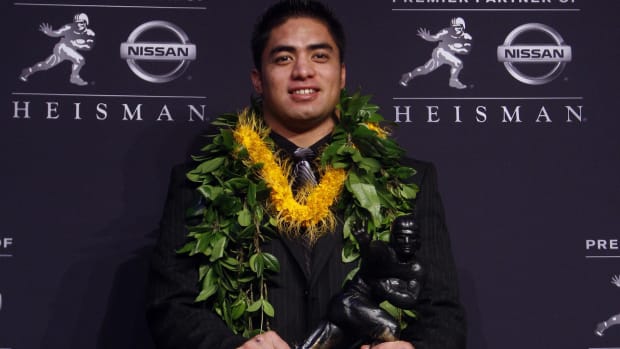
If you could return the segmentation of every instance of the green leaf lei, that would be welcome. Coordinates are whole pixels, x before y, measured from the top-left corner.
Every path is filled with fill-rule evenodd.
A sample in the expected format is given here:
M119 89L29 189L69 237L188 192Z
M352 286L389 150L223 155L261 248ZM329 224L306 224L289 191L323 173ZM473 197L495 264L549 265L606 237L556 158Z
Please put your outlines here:
M223 114L212 123L221 129L202 150L202 154L193 158L200 163L186 175L190 180L199 184L198 190L204 204L188 212L190 220L200 222L189 226L189 242L177 252L200 258L199 276L200 292L195 301L205 302L226 324L234 333L250 337L269 328L269 320L277 310L269 303L266 278L280 271L280 266L276 257L261 250L262 243L279 235L275 228L275 221L268 207L269 187L256 173L261 165L246 166L249 153L232 137L238 114ZM343 190L332 210L344 219L342 261L348 264L359 259L359 248L350 228L354 221L364 221L373 239L388 240L391 222L398 216L412 213L412 202L418 190L417 185L406 182L416 171L399 163L405 151L376 126L385 119L377 113L379 107L369 103L370 96L348 95L343 92L338 107L340 114L339 122L334 129L331 142L320 155L320 165L346 169L347 177ZM384 308L400 318L402 313L388 304L383 304ZM355 268L346 278L351 279L359 268ZM266 142L273 147L273 142L267 138Z

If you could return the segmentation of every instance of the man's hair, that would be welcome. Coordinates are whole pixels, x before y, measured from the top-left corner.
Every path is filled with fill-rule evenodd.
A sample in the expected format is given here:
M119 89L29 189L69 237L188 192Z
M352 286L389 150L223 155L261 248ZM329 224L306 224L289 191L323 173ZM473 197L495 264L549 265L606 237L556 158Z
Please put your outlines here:
M415 232L417 231L417 225L414 220L412 215L404 215L406 216L402 216L396 217L392 223L392 233L399 232L404 229L411 230Z
M282 0L267 9L255 24L251 40L251 46L254 64L256 69L261 70L262 55L272 30L292 18L311 18L322 22L327 28L338 48L340 61L344 63L345 39L345 34L341 23L327 6L317 1L311 0Z

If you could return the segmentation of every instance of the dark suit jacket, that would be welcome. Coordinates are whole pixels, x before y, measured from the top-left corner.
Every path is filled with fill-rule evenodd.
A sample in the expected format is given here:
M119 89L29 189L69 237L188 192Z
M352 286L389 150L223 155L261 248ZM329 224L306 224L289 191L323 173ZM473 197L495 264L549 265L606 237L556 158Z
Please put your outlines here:
M185 211L198 200L195 185L186 179L187 166L174 168L164 213L160 227L160 234L152 259L148 290L147 316L151 330L158 348L167 349L195 349L234 348L246 341L242 337L233 335L220 318L209 310L204 303L195 303L194 299L198 293L198 282L196 259L174 252L186 243ZM436 174L433 164L413 160L407 163L418 171L413 180L420 186L415 212L421 235L421 246L418 257L427 274L416 309L420 318L412 321L401 337L412 342L417 349L457 349L465 347L465 326L464 313L458 299L457 277L444 217L444 209L437 189ZM273 239L264 245L264 250L274 254L280 262L281 270L269 283L268 296L276 311L275 318L270 321L270 327L290 344L299 343L314 329L326 313L329 300L340 291L346 274L355 267L355 263L345 264L341 261L342 236L340 227L337 232L321 238L313 250L310 273L303 266L303 246L298 242L283 238Z

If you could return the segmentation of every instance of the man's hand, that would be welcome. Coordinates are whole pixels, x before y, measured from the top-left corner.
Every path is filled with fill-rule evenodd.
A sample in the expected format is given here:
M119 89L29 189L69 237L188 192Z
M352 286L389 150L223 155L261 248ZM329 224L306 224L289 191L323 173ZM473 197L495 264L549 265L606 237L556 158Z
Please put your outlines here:
M370 345L364 345L359 349L415 349L413 345L411 343L403 341L396 341L392 342L386 342L370 347Z
M252 338L245 342L242 346L236 349L290 349L289 345L274 331L269 331L262 334L260 334Z
M611 283L618 287L620 287L620 275L616 275L612 277L612 279Z
M52 27L47 23L43 23L39 26L39 30L45 34L46 35L51 36L52 31Z
M432 37L429 31L425 28L419 28L417 32L417 35L421 37L423 39L427 41L432 41Z
M368 244L371 240L369 235L367 231L366 230L366 226L365 222L361 221L353 221L351 229L351 232L357 240L358 244L363 245L368 245Z

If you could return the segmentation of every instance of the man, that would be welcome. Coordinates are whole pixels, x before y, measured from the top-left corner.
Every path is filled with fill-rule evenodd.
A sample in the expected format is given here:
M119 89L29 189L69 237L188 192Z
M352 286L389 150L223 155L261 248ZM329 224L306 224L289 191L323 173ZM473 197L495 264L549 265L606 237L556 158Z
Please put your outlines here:
M66 60L72 62L70 78L70 83L80 86L88 85L80 76L79 73L85 63L85 58L77 51L89 51L94 47L95 32L88 28L89 22L88 16L84 13L79 13L74 16L73 23L67 24L57 30L53 30L49 24L45 23L40 25L40 31L50 37L61 37L60 41L56 44L51 55L43 61L37 63L30 67L24 69L19 77L22 81L27 82L29 76L39 71L47 70L56 66Z
M458 89L463 89L467 86L460 82L458 76L463 67L463 62L456 56L469 54L471 50L471 46L472 36L465 32L465 22L462 17L452 18L450 27L445 28L433 35L431 35L427 29L421 28L418 31L418 36L429 42L438 42L437 47L433 50L431 58L422 66L417 67L413 71L403 74L399 83L401 86L406 87L409 81L417 76L429 74L445 64L450 65L450 73L449 86Z
M288 349L290 344L299 344L325 316L329 300L341 290L346 275L355 267L354 263L343 263L341 257L344 244L341 224L333 231L320 237L313 245L304 239L282 235L263 244L261 248L277 257L281 266L280 271L267 282L269 300L276 310L276 316L268 322L271 330L248 339L234 335L217 315L210 311L207 304L194 302L198 292L198 266L195 258L175 253L186 242L185 211L196 205L198 193L183 175L188 170L181 168L174 173L161 227L160 237L153 256L149 290L148 319L159 348L253 348ZM268 9L255 27L252 42L255 67L251 73L252 84L262 99L262 118L271 130L270 137L283 156L293 159L298 148L310 148L317 155L331 140L331 133L338 121L336 109L340 94L345 85L346 73L344 62L344 35L341 25L323 5L314 1L280 1ZM455 349L464 347L464 322L462 309L458 301L457 281L433 167L425 163L413 161L417 172L415 180L421 187L417 200L416 213L419 218L421 237L425 242L420 251L420 261L432 276L427 279L427 287L420 292L419 321L415 321L403 332L401 341L383 343L374 347L378 349L414 348L421 349L430 348Z

